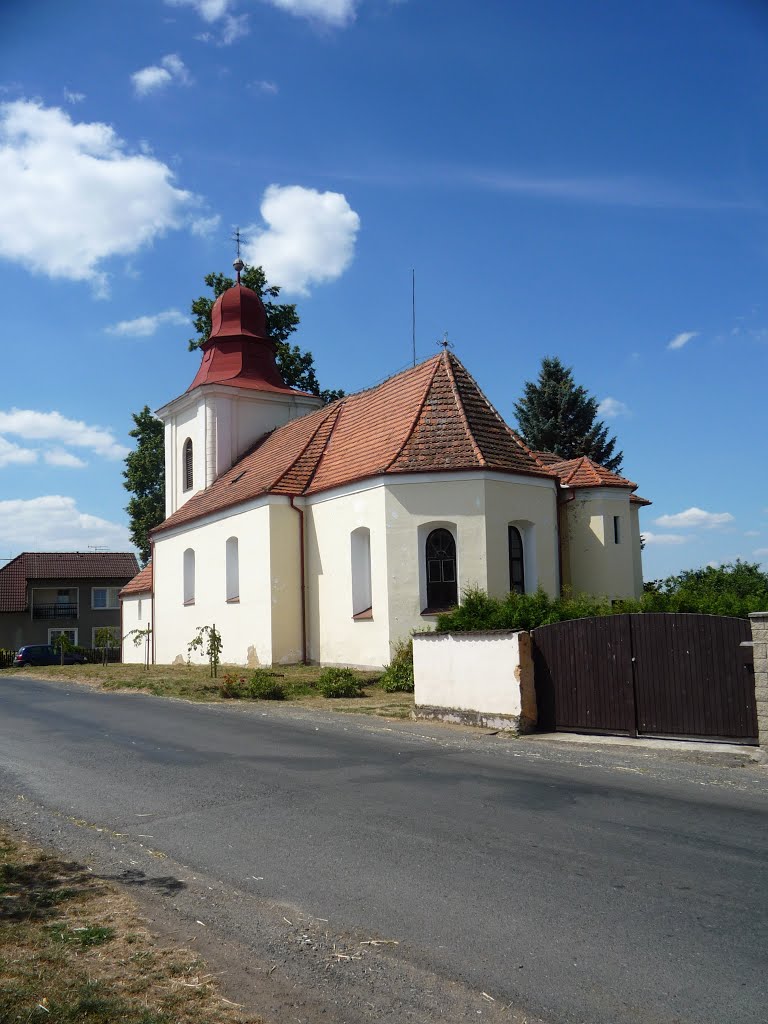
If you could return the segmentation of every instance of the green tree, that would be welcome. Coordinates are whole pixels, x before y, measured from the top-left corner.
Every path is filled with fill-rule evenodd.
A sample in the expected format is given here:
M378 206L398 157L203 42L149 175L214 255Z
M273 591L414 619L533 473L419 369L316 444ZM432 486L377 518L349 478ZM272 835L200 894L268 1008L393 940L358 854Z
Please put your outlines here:
M611 471L618 472L622 466L623 452L614 453L617 441L615 437L609 437L608 428L597 417L599 402L582 387L575 384L572 369L563 365L558 358L544 357L537 382L525 382L523 398L514 405L519 431L524 441L535 450L552 452L567 460L585 455Z
M125 459L124 486L132 495L126 507L129 516L131 540L139 551L142 565L148 561L151 549L149 537L150 532L163 521L165 514L164 426L151 412L147 405L138 413L132 414L134 427L129 433L136 441L136 447Z
M287 341L300 323L295 304L276 303L271 300L279 298L280 287L268 284L264 270L260 267L246 265L241 274L241 283L256 292L262 299L266 310L268 334L276 344L276 361L284 381L290 386L320 396L326 405L344 395L344 391L321 389L317 380L312 353L303 351L296 345L292 345ZM220 273L211 273L205 276L205 283L213 292L212 296L200 296L191 303L191 310L197 336L189 341L189 350L193 351L201 347L207 339L211 330L211 311L215 301L222 293L234 285L234 280Z
M762 570L759 563L751 563L738 560L732 563L687 570L662 580L649 581L644 584L644 602L648 610L657 610L726 615L746 618L751 611L761 611L768 608L768 573Z

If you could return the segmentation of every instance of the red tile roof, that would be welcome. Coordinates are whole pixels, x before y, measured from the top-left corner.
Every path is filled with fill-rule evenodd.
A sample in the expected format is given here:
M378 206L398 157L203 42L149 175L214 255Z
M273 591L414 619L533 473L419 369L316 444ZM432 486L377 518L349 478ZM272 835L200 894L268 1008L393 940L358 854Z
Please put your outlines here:
M642 506L649 506L653 503L648 499L646 499L634 494L630 495L630 503L635 505Z
M605 486L627 488L634 490L638 486L634 482L610 471L586 456L568 460L557 459L552 462L551 453L537 453L535 454L549 472L559 477L561 484L572 488L601 487Z
M456 356L446 351L367 390L347 397L333 404L292 421L269 434L204 491L198 492L156 529L156 533L268 493L294 495L316 493L382 474L487 469L544 477L551 476L495 410Z
M0 569L0 612L17 612L27 610L27 581L31 579L46 579L66 581L83 578L128 580L138 571L138 562L134 554L126 552L58 552L48 553L24 552Z
M146 566L123 587L119 595L121 597L133 594L139 594L151 592L153 588L153 574L152 563L150 560Z

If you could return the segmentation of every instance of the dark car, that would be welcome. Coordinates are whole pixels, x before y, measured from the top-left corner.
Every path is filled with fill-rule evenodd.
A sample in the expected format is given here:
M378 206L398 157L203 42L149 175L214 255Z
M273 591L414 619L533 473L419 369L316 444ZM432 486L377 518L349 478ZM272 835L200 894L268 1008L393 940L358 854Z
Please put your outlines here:
M19 649L14 660L14 667L57 665L61 664L61 654L52 645L25 645ZM83 655L75 652L64 652L64 664L83 664L87 661Z

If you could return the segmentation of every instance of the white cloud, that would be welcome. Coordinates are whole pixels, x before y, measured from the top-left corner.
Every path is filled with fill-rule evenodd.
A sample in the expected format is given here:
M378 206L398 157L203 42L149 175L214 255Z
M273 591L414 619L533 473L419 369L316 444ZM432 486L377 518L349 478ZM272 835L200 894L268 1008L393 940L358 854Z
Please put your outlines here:
M598 405L598 414L608 419L630 415L630 410L628 406L619 400L607 395Z
M103 291L107 279L99 266L111 256L132 254L169 230L183 226L187 209L195 200L191 193L173 187L173 172L164 163L147 155L129 153L111 126L101 123L74 122L61 108L46 108L35 102L21 100L0 105L0 256L55 278L92 282Z
M201 217L193 219L190 224L190 229L191 233L199 237L205 237L213 233L219 226L221 219L220 215L213 215L209 217Z
M768 548L758 548L753 551L753 555L759 557L764 556L768 556Z
M265 190L260 209L261 215L268 227L264 230L255 225L245 229L245 235L251 239L245 246L244 257L251 264L263 266L270 281L283 287L286 291L305 295L309 293L309 286L338 279L352 261L356 236L360 225L360 217L350 207L344 195L333 192L321 192L300 186L281 186L273 184Z
M248 34L249 29L247 14L236 15L230 12L234 5L233 0L164 0L169 6L186 6L194 8L203 20L210 24L220 22L218 35L208 31L195 37L200 41L205 42L215 42L219 45L229 45L237 39Z
M20 437L26 441L39 440L56 442L61 445L78 448L85 448L102 457L114 460L120 460L125 458L130 450L117 442L112 431L106 428L88 425L82 421L68 419L56 411L43 412L13 408L8 411L0 411L0 435L9 434Z
M158 65L150 65L132 74L131 79L136 93L139 97L143 97L164 87L172 82L187 85L191 84L191 78L183 61L175 54L168 54L161 59Z
M84 468L87 463L72 453L60 448L56 448L44 452L44 460L48 465L65 468Z
M756 530L748 530L744 532L744 537L756 537L760 536L760 531Z
M104 328L105 332L116 336L135 337L146 337L153 336L161 326L169 324L178 325L189 325L189 318L177 310L173 309L151 315L145 315L129 320L125 320Z
M15 550L84 550L89 546L105 547L112 550L130 550L132 546L126 526L80 511L74 498L57 495L50 495L27 500L15 499L0 502L0 547Z
M248 83L248 86L251 90L265 94L272 95L276 95L279 91L279 87L275 82L266 80L255 80Z
M337 26L343 26L354 20L358 0L264 0L269 4L294 15L308 18Z
M81 92L72 91L66 88L63 91L65 101L71 104L76 104L82 102L87 96Z
M682 535L672 534L656 534L649 531L643 531L642 534L646 545L654 545L667 546L684 544L690 540L690 538Z
M690 341L698 336L699 332L695 331L678 333L666 346L668 350L677 350L682 348Z
M336 26L344 26L354 19L359 0L261 0L270 5L293 15ZM202 18L210 24L222 20L226 28L228 21L245 19L243 15L237 16L231 13L235 6L234 0L165 0L171 6L192 6Z
M14 464L29 464L37 461L38 453L34 450L21 447L0 436L0 468Z
M696 507L692 507L680 513L669 515L663 515L655 519L655 524L665 528L685 528L698 527L711 528L720 526L733 521L735 516L727 512L719 513L710 513Z

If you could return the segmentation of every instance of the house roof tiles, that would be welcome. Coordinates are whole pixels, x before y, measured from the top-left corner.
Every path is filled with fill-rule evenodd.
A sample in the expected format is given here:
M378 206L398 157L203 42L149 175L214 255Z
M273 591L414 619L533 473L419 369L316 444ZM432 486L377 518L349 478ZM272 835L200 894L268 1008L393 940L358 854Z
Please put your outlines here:
M153 573L151 559L145 567L124 586L120 592L120 597L136 594L141 594L151 592L153 587Z
M293 420L267 435L207 489L196 494L157 528L156 533L267 494L310 495L381 474L487 469L544 477L551 476L498 414L455 355L445 351L367 390L344 398L331 405Z
M68 580L88 578L97 579L129 579L135 575L139 567L136 557L132 552L54 552L50 553L24 552L0 569L0 612L12 612L25 611L27 607L27 580L34 579Z

